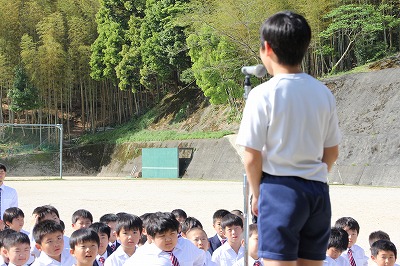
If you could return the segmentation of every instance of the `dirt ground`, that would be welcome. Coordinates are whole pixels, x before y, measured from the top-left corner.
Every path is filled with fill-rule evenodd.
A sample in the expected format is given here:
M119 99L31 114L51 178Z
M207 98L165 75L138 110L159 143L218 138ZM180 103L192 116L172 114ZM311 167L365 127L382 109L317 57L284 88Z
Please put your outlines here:
M126 212L141 215L146 212L163 211L171 211L176 208L180 208L186 211L189 216L193 216L200 220L209 236L214 234L212 223L212 215L215 210L222 208L230 210L237 209L243 210L243 182L176 180L128 179L110 179L70 177L66 177L62 180L37 180L31 179L22 181L8 176L5 184L15 188L19 195L19 206L24 212L26 216L24 229L29 230L32 224L31 213L35 207L46 204L50 204L56 207L59 211L61 218L66 223L66 235L71 235L71 216L74 211L81 208L89 210L94 215L94 221L98 221L101 215L112 212ZM400 237L398 226L400 219L400 214L397 210L397 204L400 199L400 188L387 188L331 185L332 221L344 216L351 216L359 222L361 229L357 243L367 251L369 233L376 230L382 230L388 233L394 243L400 245Z

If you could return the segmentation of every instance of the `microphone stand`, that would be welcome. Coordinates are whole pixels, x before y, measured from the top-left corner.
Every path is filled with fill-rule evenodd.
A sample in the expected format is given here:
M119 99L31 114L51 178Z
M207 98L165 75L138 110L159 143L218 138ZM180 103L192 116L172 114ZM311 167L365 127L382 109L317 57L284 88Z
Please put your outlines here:
M248 251L249 225L249 187L246 174L244 174L243 179L243 183L244 205L244 211L243 209L244 217L244 250L245 248L244 257L244 266L248 266ZM246 101L249 93L252 89L250 79L250 75L246 75L245 77L244 86L244 92L243 96Z

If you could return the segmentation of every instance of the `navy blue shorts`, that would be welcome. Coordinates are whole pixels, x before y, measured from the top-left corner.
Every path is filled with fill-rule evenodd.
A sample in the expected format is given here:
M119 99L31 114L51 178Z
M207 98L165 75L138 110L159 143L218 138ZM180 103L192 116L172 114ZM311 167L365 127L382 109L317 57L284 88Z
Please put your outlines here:
M324 260L326 256L326 252L330 233L331 221L331 207L329 193L329 187L326 183L306 180L298 177L280 176L274 176L263 173L263 178L260 187L258 226L259 238L258 247L258 254L260 258L283 261L293 261L299 258L310 260Z

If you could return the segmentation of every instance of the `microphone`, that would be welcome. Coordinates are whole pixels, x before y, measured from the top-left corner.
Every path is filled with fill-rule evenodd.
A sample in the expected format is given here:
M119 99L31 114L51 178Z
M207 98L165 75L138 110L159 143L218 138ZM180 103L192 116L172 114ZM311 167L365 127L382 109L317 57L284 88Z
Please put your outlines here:
M259 78L261 78L266 75L267 72L265 66L261 64L257 64L259 65L251 66L246 66L242 67L241 72L246 75L253 75Z

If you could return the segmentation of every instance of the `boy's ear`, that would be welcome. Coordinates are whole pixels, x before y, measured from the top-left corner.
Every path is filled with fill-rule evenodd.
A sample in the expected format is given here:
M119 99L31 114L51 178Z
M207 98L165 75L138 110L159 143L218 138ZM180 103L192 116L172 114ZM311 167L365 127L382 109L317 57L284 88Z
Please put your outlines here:
M8 258L8 250L6 250L3 246L1 253L2 251L2 255L3 255Z
M41 249L41 245L36 243L35 242L35 246L39 251L43 251Z
M69 250L71 255L74 256L74 249L71 249Z

